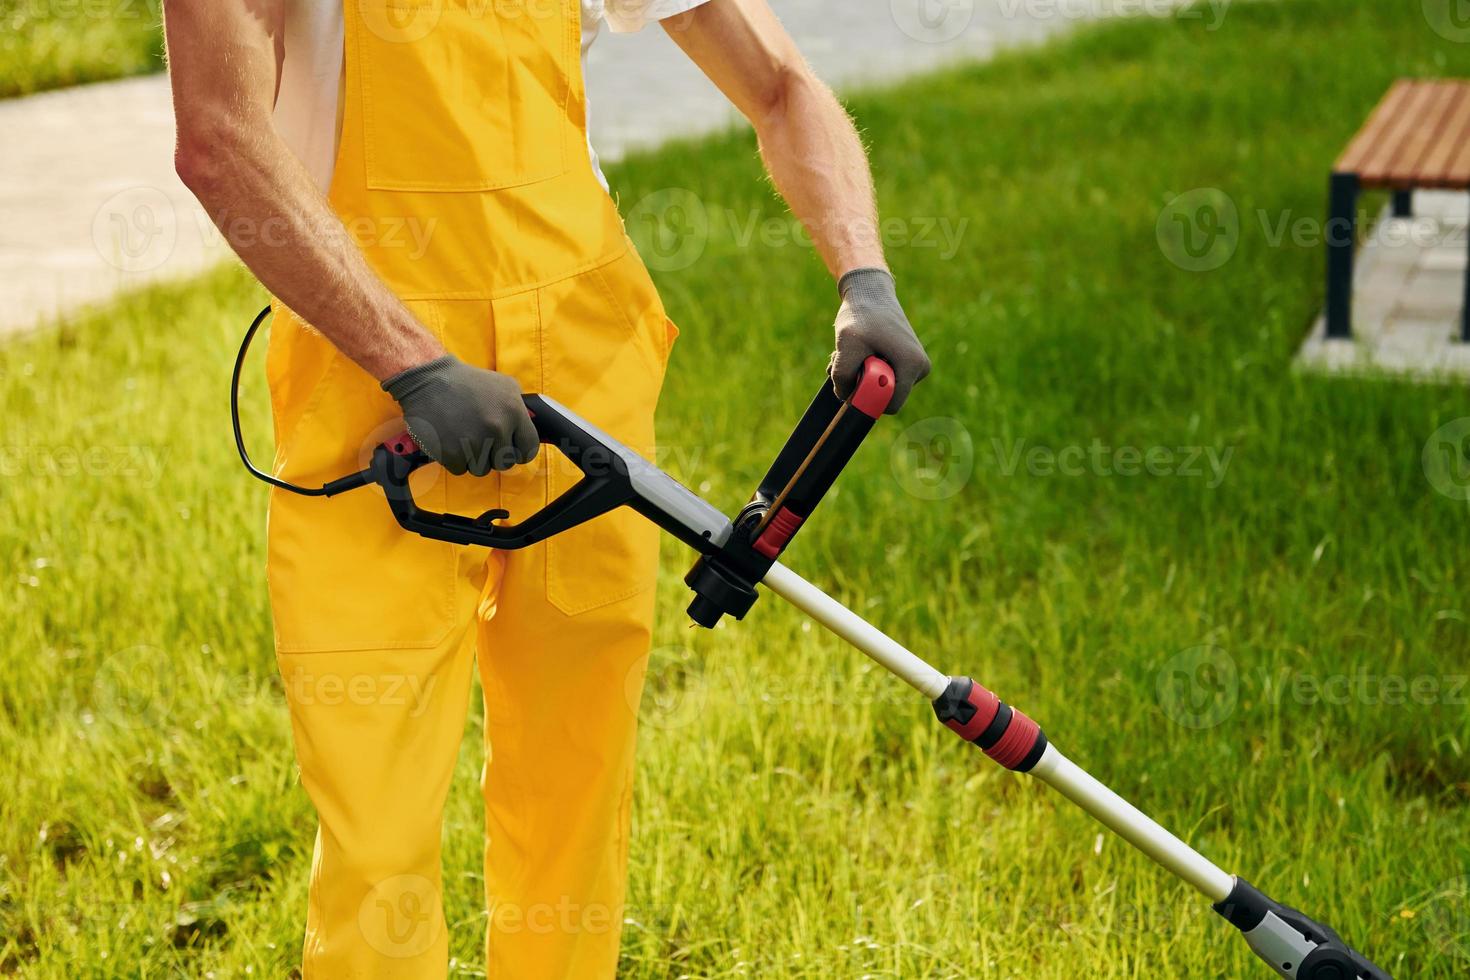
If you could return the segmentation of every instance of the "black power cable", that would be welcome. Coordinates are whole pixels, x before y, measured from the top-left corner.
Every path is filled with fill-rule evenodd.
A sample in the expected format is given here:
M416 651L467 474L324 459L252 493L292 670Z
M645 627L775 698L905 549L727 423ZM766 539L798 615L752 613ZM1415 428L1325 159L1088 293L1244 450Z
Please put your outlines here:
M370 473L366 470L330 482L319 488L303 487L280 479L259 469L253 462L245 446L241 426L239 410L239 396L240 380L245 360L254 337L259 328L272 311L272 307L267 304L256 316L244 334L235 362L232 375L230 397L231 417L236 448L243 465L252 476L274 487L303 496L316 497L327 497L365 485L370 479Z

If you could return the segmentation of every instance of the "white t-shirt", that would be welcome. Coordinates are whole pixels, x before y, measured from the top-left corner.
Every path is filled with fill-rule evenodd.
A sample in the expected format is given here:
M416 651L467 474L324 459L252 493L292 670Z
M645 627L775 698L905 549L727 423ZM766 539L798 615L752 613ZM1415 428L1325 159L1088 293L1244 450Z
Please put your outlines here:
M329 188L336 156L338 115L344 48L344 24L342 3L355 0L291 0L287 5L282 73L274 114L275 127L324 192ZM581 0L581 49L584 78L587 53L605 21L615 33L636 32L647 24L693 9L709 0ZM588 149L597 178L607 186L589 139Z

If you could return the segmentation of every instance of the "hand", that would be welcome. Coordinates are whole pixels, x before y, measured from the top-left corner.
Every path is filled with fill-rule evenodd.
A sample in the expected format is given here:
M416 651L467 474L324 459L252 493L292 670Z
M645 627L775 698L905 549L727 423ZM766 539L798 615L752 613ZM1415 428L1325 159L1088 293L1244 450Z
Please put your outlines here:
M866 357L876 354L887 362L895 371L895 391L885 413L894 414L900 410L913 386L930 374L931 363L897 299L893 277L885 269L871 267L852 270L842 276L838 285L842 303L835 321L836 346L828 367L837 396L845 398L851 393Z
M410 434L427 454L453 475L471 474L478 477L535 459L539 448L539 437L522 399L520 385L509 376L463 363L452 355L446 355L401 372L383 382L382 387L400 404Z

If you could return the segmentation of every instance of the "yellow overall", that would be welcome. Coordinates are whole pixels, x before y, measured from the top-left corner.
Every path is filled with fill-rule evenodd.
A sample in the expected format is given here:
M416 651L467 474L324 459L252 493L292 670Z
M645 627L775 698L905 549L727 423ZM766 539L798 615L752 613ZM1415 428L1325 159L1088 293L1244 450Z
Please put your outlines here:
M441 902L441 816L463 732L476 664L485 700L485 886L489 907L488 976L533 980L613 976L621 928L637 706L649 643L657 553L656 529L624 508L527 550L495 553L430 541L401 531L376 490L325 500L275 492L270 506L268 572L277 646L303 782L319 816L304 948L304 976L323 979L445 976L448 938ZM351 0L346 3L346 62L340 144L330 200L375 269L448 349L466 362L510 374L529 392L545 392L631 447L652 454L654 410L674 330L586 151L577 0ZM276 429L276 471L286 479L317 484L363 465L374 444L402 429L396 406L370 377L301 320L283 312L273 327L268 365ZM576 481L580 474L556 452L545 449L535 463L486 479L448 477L437 465L418 472L414 490L426 508L472 514L502 506L519 520Z

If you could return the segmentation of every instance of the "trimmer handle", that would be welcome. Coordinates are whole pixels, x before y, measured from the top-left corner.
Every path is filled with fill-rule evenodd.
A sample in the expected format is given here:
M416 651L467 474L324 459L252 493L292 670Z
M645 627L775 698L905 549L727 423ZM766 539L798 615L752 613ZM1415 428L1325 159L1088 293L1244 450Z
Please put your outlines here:
M696 595L688 610L695 623L710 629L727 613L740 620L756 599L755 587L811 514L893 398L895 377L892 367L879 357L867 357L851 394L845 400L837 396L832 378L827 378L754 493L737 518L735 535L717 554L705 551L684 579Z
M432 461L407 431L377 446L368 470L339 482L375 483L382 487L396 520L406 529L437 540L502 549L522 549L627 504L700 551L722 545L731 527L723 515L634 452L546 395L522 396L543 445L553 446L584 474L582 479L537 512L514 524L500 523L511 516L504 510L491 510L475 518L423 510L414 501L409 483L411 473Z
M831 378L822 387L761 482L750 503L766 505L753 546L761 554L774 560L821 500L877 420L886 410L894 394L895 374L890 364L875 355L866 358L852 392L845 400L838 398Z
M893 368L879 357L868 357L849 397L840 399L828 377L735 523L636 453L546 395L523 396L542 444L555 447L583 473L582 479L538 512L516 523L504 523L510 516L505 510L491 510L475 518L424 510L415 503L410 485L411 473L432 461L407 431L377 446L368 469L326 485L328 496L372 483L382 487L394 517L403 528L431 539L502 549L523 549L626 504L700 553L701 558L685 579L696 594L689 611L696 624L711 627L726 613L740 619L756 599L755 588L825 494L894 397Z

